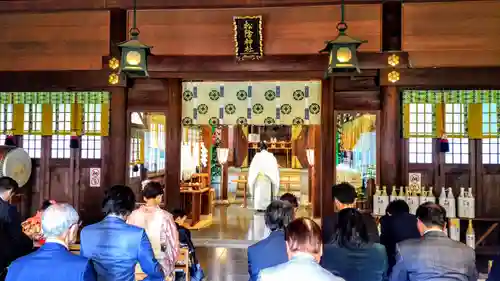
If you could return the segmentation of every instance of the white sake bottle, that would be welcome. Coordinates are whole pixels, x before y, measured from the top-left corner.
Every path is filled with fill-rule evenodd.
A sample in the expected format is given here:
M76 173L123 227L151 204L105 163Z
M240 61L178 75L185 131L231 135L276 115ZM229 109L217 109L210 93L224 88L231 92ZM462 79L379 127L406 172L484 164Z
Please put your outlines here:
M429 187L429 191L427 193L427 197L426 202L430 202L435 203L436 201L436 199L433 193L433 187L431 187L433 186Z
M386 186L383 186L382 192L380 196L379 195L380 201L380 214L381 216L386 214L386 209L389 203L389 197L387 193L387 189Z
M373 196L373 212L375 216L380 216L380 191L379 186L376 186L375 188L375 192Z
M419 205L420 205L427 202L426 199L427 201L427 190L426 192L425 187L422 187L420 196L419 197Z
M472 220L469 220L468 229L467 227L466 236L466 245L472 248L473 249L475 249L475 232L473 228Z
M457 201L458 213L458 217L461 218L467 218L467 211L468 213L467 206L466 202L467 200L465 194L465 189L464 187L460 187L460 193Z
M397 200L398 195L397 194L396 190L396 186L392 186L392 189L390 197L390 202Z
M458 219L454 218L456 219L450 219L449 228L448 227L449 235L450 239L457 241L460 241L460 219Z
M468 206L467 211L468 218L472 219L475 218L475 199L472 192L472 187L470 187L469 186L468 191L466 194L466 202L468 202Z
M404 199L408 205L409 206L410 206L410 202L411 204L410 199L411 199L410 196L410 191L408 186L405 186L404 189L405 193L404 191Z
M449 203L447 199L446 191L445 187L442 187L438 202L439 202L440 205L445 209L447 217L449 217Z
M415 193L410 190L409 193L409 203L410 213L412 214L416 214L416 210L418 209L419 205L419 198Z
M448 190L448 194L447 199L449 203L449 206L450 212L448 217L451 218L455 218L456 216L456 200L454 196L453 191L451 187L449 187Z

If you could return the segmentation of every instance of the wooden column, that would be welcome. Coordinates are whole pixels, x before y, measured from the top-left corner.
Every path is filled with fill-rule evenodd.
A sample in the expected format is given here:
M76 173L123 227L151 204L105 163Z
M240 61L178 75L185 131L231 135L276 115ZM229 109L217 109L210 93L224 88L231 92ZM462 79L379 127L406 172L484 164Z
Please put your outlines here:
M335 160L335 129L334 98L334 88L335 78L333 77L328 80L323 80L322 83L321 106L321 122L320 129L321 133L320 150L320 163L317 170L320 174L320 182L319 186L320 190L319 194L321 198L321 211L322 223L324 218L334 212L332 196L332 186L336 177Z
M110 120L109 143L109 154L103 157L103 173L108 179L109 186L126 183L127 171L128 171L127 154L127 97L128 90L125 88L117 87L108 88L111 94L110 109ZM104 159L108 157L108 161Z
M401 151L401 117L399 92L396 86L386 86L381 88L381 99L382 105L381 120L377 120L377 122L381 122L380 131L381 138L376 138L381 140L380 149L380 164L377 168L380 172L380 178L377 182L381 185L392 186L399 186L403 185L402 178L401 153L383 153L392 151L394 152Z
M166 153L165 176L165 208L171 211L180 206L180 165L181 153L182 131L182 80L175 78L164 79L164 85L168 99L167 107L166 126Z

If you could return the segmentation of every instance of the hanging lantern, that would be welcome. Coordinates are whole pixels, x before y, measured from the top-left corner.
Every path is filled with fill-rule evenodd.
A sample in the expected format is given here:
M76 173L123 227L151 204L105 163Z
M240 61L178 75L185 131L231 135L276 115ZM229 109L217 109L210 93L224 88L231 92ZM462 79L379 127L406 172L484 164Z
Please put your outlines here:
M150 53L151 47L146 45L142 44L138 39L140 32L136 24L136 0L134 0L133 21L133 25L129 33L131 39L118 45L121 51L121 55L120 72L124 72L130 77L149 77L147 66L147 57Z
M341 2L341 21L337 25L338 36L333 40L327 41L325 48L320 51L320 53L329 53L329 63L326 75L328 76L332 76L336 73L354 72L355 71L360 72L357 55L357 50L360 45L367 42L366 40L361 40L348 36L346 32L348 27L344 20L344 1Z

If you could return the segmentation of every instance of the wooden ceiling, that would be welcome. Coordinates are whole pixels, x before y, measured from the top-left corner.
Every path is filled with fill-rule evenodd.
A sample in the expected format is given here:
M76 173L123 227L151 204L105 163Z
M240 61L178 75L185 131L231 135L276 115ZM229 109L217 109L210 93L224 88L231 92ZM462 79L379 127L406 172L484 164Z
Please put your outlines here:
M138 9L193 9L248 8L290 6L301 6L312 5L314 6L340 4L341 0L244 0L137 0ZM0 0L0 12L27 11L51 11L74 10L113 9L132 9L133 5L133 0ZM402 1L400 0L344 0L348 4L378 4L389 1ZM462 0L405 0L404 3L419 2L454 2Z

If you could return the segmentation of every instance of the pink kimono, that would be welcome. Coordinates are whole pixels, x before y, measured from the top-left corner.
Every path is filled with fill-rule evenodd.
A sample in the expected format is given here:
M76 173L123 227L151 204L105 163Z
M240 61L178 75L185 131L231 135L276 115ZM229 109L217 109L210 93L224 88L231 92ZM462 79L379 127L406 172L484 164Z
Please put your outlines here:
M162 266L166 276L170 275L174 269L175 263L179 253L179 238L177 229L172 215L158 206L147 206L143 205L136 210L132 212L127 221L128 223L145 229L153 249L156 258Z

